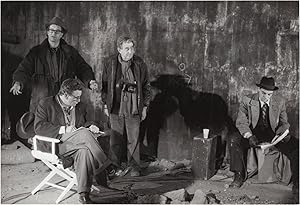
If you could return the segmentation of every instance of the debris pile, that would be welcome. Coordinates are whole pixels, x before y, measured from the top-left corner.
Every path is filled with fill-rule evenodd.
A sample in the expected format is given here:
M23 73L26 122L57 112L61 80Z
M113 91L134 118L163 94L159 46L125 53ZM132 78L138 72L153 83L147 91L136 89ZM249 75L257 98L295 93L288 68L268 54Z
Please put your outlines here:
M198 189L194 194L190 194L184 189L180 189L172 191L161 194L146 195L136 196L137 197L133 200L129 202L131 203L138 204L219 204L222 202L214 195L216 194L211 193L205 194L202 190Z
M157 160L150 163L145 170L145 174L148 174L156 172L163 172L166 174L173 175L177 175L181 173L187 172L191 172L191 161L189 160L184 160L175 162L164 159L160 159L162 160Z

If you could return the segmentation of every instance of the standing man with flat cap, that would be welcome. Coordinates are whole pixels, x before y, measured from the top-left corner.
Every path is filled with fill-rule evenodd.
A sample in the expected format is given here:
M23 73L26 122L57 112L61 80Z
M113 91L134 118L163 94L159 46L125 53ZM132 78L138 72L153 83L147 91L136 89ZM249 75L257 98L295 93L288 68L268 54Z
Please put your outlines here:
M91 67L86 62L75 48L67 44L62 38L67 32L67 28L63 21L58 17L54 17L46 26L47 38L39 45L32 48L13 74L13 85L10 90L14 95L18 95L22 93L22 90L26 84L31 84L32 92L30 106L30 111L34 112L38 102L41 98L54 95L58 92L61 84L66 78L78 78L89 88L93 90L97 90L98 86L95 80L94 74Z
M230 187L239 188L243 183L246 178L246 169L245 165L247 164L244 160L244 150L252 147L256 147L259 143L266 142L271 142L275 136L279 136L288 130L290 126L288 122L285 103L284 99L279 96L272 94L279 88L275 86L274 78L270 77L262 77L260 83L255 85L259 86L257 93L244 96L240 105L236 125L239 131L236 135L232 135L230 139L230 169L235 173L234 180L230 185ZM287 156L291 163L292 179L294 190L298 190L299 182L299 170L298 166L299 162L299 143L297 139L288 135L277 144L275 146L280 152Z

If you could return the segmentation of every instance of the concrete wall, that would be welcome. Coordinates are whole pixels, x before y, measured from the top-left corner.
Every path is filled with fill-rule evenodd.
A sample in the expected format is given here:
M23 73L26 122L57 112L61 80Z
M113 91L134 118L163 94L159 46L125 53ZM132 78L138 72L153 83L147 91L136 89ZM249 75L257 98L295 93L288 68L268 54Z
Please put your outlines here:
M145 61L149 68L151 78L158 74L167 73L175 73L187 76L195 90L215 93L220 95L228 103L230 114L235 120L241 95L257 91L255 85L263 75L273 75L280 89L278 92L286 98L288 115L293 135L299 136L299 39L299 21L293 21L299 18L298 2L176 2L94 2L1 2L1 18L2 36L17 35L20 40L19 44L2 43L5 49L18 56L24 57L31 47L41 42L45 37L45 24L55 15L63 17L68 26L69 31L65 38L67 42L77 48L96 73L96 79L100 81L103 62L103 58L108 56L115 51L115 42L119 34L128 33L137 39L137 52ZM84 98L92 104L96 119L102 119L100 98L99 94L85 93ZM167 60L174 62L174 67L165 66ZM171 136L176 135L169 126L170 132L163 132Z

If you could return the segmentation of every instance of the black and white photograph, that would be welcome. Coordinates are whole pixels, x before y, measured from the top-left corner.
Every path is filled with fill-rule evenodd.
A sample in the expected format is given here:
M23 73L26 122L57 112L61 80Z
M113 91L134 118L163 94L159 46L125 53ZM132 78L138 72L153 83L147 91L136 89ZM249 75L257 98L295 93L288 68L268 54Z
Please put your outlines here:
M1 204L299 204L299 1L10 1L2 0L0 4L1 10L1 198Z

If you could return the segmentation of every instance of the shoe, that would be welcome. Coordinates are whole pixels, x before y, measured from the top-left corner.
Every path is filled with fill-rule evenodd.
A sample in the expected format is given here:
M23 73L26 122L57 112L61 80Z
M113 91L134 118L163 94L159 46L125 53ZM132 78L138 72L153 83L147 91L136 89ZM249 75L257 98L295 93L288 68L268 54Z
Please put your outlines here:
M84 194L80 193L79 198L79 203L84 204L94 204L94 202L90 199L89 194L90 193L86 193Z
M240 188L242 186L245 179L245 175L243 171L241 172L235 172L234 178L233 182L228 186L231 188Z
M115 179L116 178L121 176L123 171L122 169L115 169L111 170L108 174L108 179L111 180Z
M110 164L106 169L108 179L111 180L117 177L122 170L117 167L116 165L112 164Z
M134 169L130 166L129 166L123 170L121 174L121 176L125 176L126 175L130 172L132 171L130 170Z

